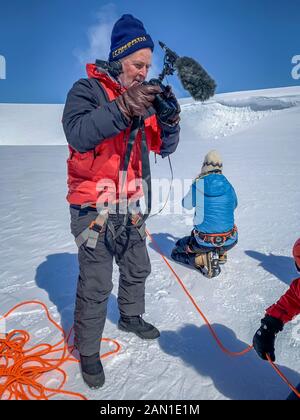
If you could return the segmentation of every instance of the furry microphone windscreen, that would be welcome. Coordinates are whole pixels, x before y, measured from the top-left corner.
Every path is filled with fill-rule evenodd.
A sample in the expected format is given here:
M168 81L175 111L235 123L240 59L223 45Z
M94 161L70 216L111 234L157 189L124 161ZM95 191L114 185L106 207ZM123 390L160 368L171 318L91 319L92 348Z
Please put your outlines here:
M201 65L193 59L188 57L179 57L176 61L175 65L180 80L185 90L187 90L195 100L203 101L207 100L215 94L216 84L214 80L212 79Z

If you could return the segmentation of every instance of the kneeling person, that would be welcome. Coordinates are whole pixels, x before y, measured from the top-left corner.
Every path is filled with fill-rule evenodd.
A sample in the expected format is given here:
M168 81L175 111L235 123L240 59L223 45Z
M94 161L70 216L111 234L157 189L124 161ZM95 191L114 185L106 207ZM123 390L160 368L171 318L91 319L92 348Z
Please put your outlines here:
M200 270L202 274L210 278L220 274L220 264L224 264L227 260L227 251L234 247L237 243L238 239L238 234L237 229L234 223L234 212L237 207L237 197L234 189L222 172L223 166L221 157L217 151L212 150L205 157L200 175L194 180L187 195L183 199L182 203L183 207L190 210L195 207L194 222L194 228L190 235L179 240L172 252L172 258L181 263L191 265Z

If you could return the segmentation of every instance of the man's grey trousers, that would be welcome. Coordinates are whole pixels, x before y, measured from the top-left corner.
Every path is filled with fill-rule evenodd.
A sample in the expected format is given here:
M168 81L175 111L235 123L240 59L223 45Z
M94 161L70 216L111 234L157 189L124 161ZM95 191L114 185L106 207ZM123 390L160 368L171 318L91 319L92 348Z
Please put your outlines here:
M78 249L79 271L75 309L74 330L75 334L74 343L81 355L89 356L99 352L101 339L106 319L108 299L113 287L112 278L114 257L119 269L120 275L119 279L118 304L121 315L130 316L142 315L145 311L145 281L151 271L151 267L146 245L145 233L140 233L136 227L126 228L117 239L113 240L111 231L107 226L100 234L95 250L87 248L85 244ZM96 217L98 212L85 209L80 210L70 207L71 217L71 231L75 238L89 226ZM121 225L124 219L124 215L116 214L109 216L109 223L113 225L116 231Z

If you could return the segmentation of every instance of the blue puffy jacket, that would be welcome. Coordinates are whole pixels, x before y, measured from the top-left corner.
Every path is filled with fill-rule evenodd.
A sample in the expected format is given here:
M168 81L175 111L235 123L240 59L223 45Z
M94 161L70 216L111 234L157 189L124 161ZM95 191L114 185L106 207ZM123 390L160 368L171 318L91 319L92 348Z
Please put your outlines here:
M213 173L197 179L193 182L188 193L184 198L182 202L183 207L187 209L195 208L194 223L194 228L198 231L204 233L223 233L232 230L234 226L234 211L239 203L234 189L225 176L221 174ZM237 233L235 237L226 241L226 245L229 245L237 240Z

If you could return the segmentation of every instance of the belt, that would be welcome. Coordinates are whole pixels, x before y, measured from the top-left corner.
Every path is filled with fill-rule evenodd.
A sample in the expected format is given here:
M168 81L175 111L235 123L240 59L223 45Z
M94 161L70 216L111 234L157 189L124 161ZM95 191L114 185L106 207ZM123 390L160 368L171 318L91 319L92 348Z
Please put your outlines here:
M74 204L70 205L70 208L77 210L83 210L97 212L97 208L96 207L92 207L90 206L82 208L82 206L80 205L72 205Z
M96 205L95 206L90 203L89 203L85 205L80 205L72 204L71 203L70 208L77 210L89 211L96 212L98 211ZM120 201L115 204L116 213L118 213L119 208L122 207L122 211L124 209L123 202L121 203ZM135 203L135 205L138 209L140 205L140 201L138 199ZM130 202L125 200L126 204L127 203Z

